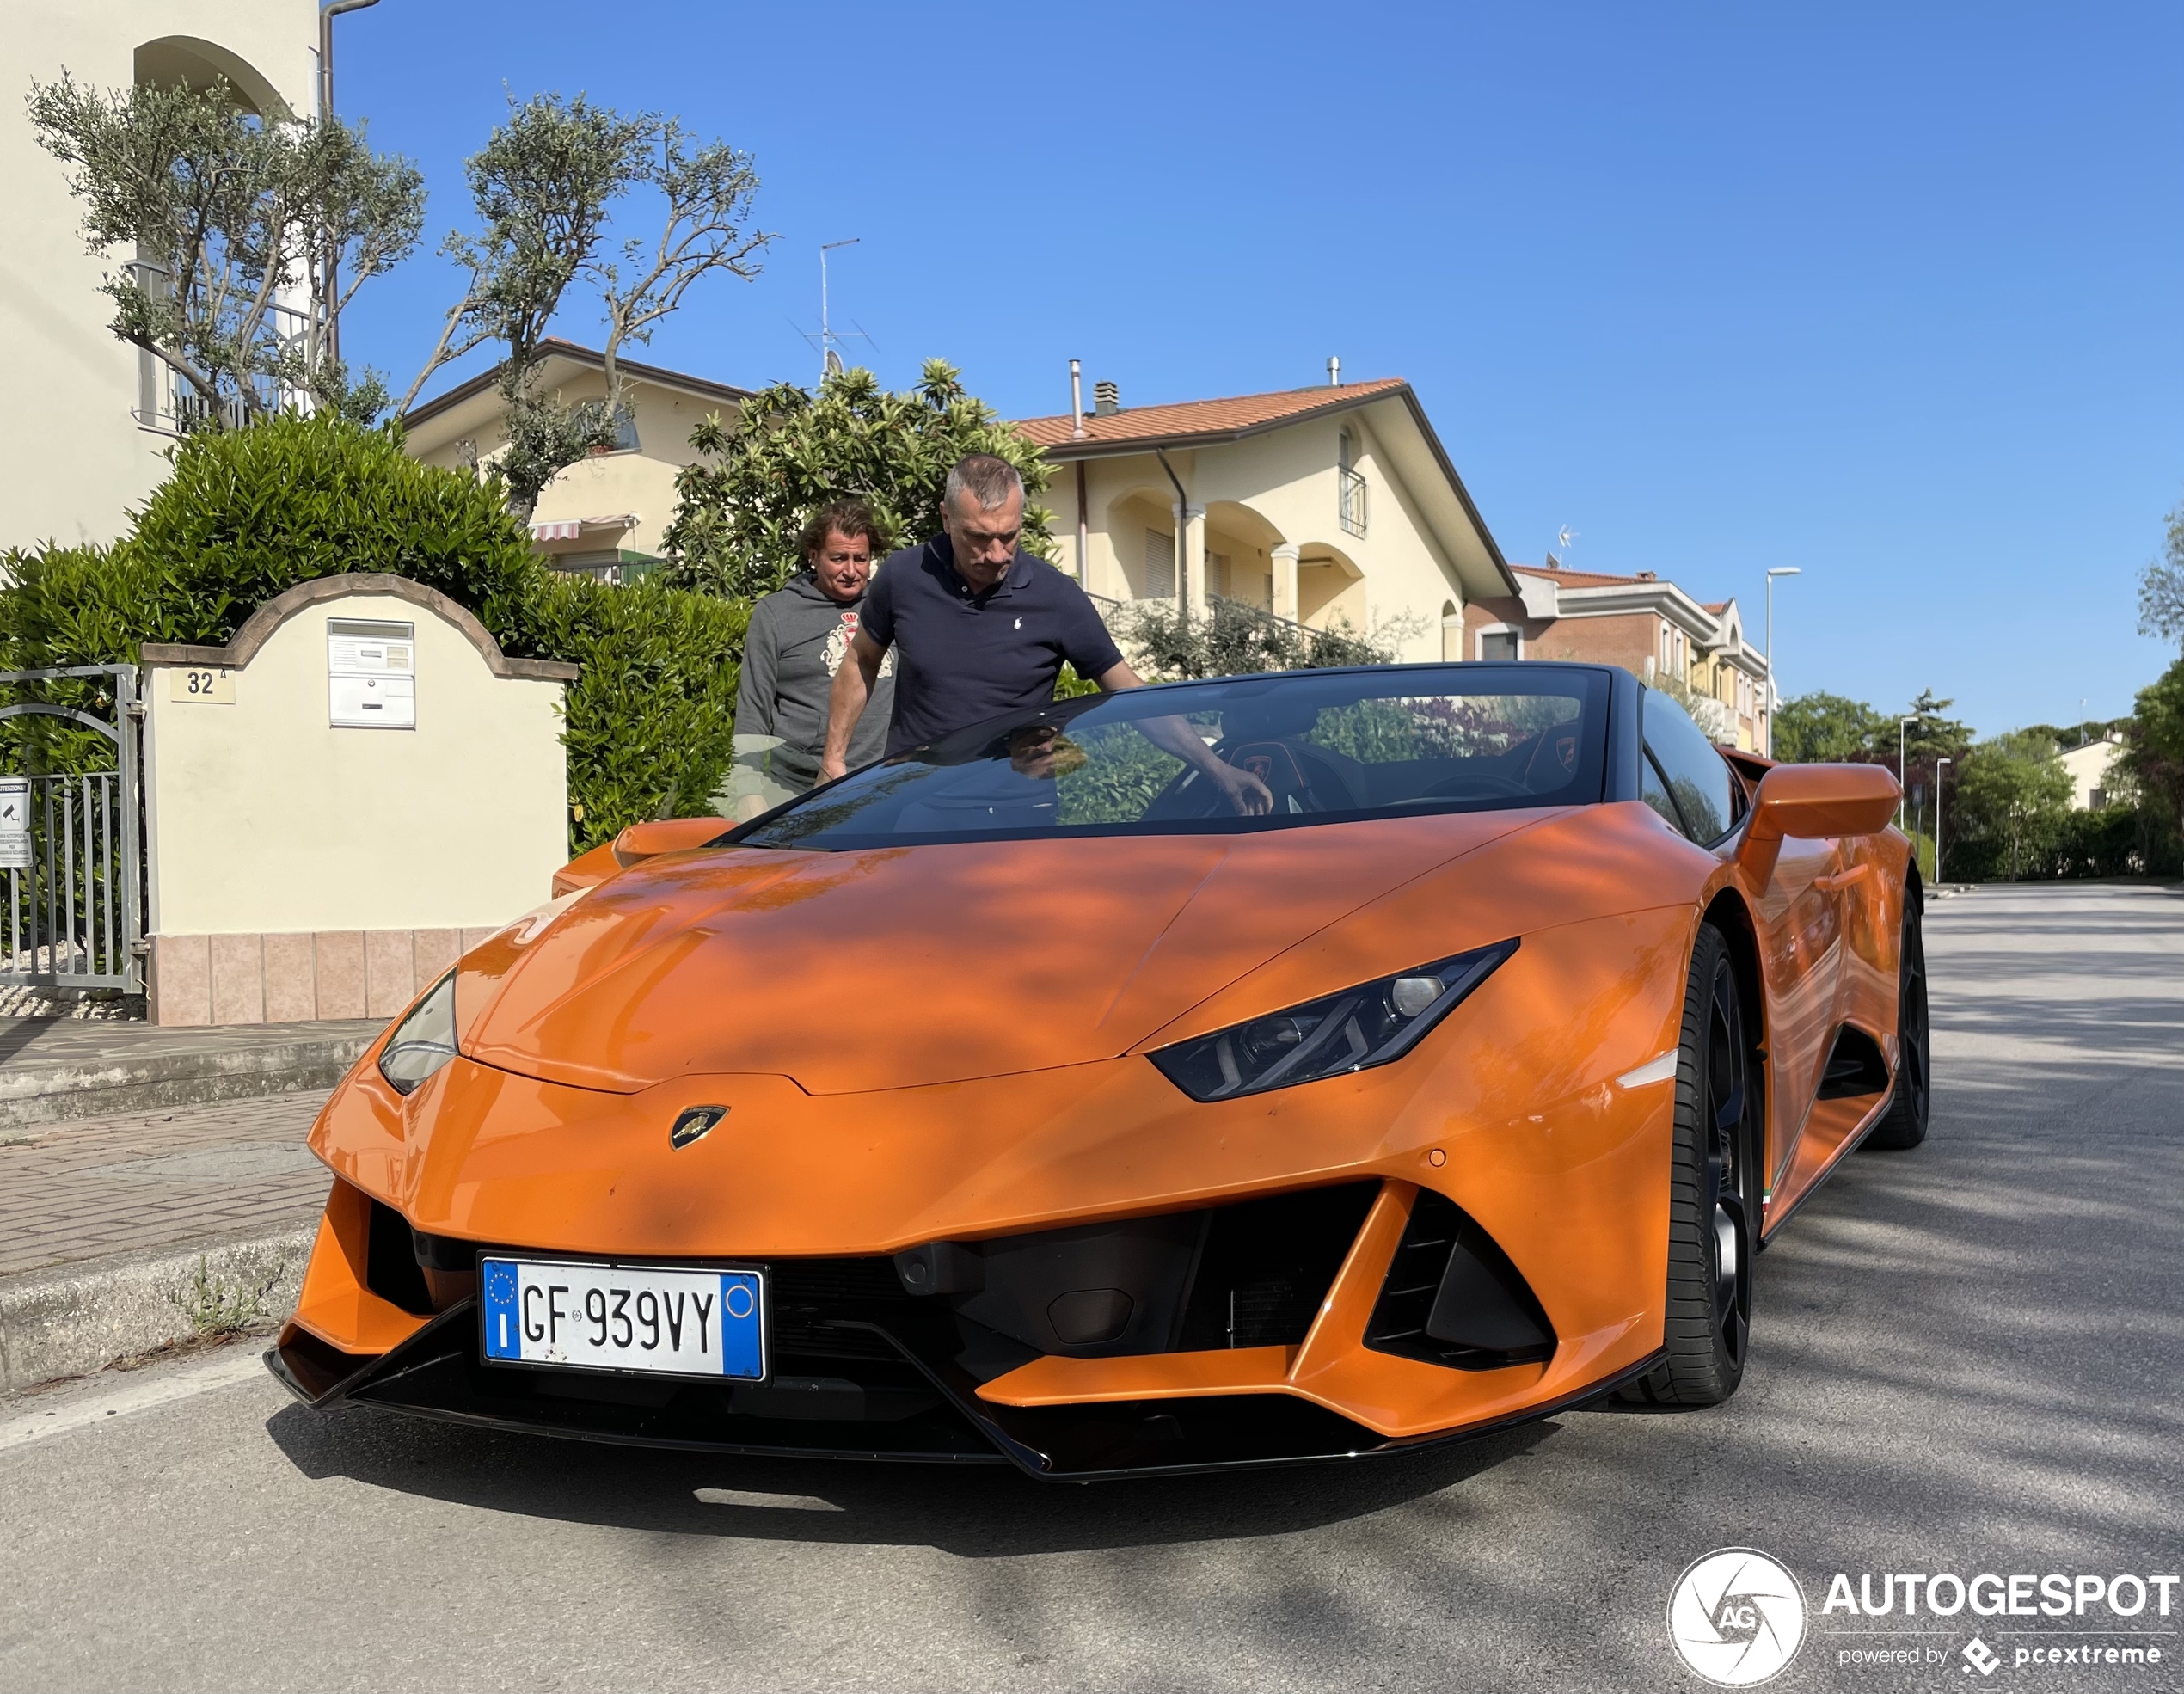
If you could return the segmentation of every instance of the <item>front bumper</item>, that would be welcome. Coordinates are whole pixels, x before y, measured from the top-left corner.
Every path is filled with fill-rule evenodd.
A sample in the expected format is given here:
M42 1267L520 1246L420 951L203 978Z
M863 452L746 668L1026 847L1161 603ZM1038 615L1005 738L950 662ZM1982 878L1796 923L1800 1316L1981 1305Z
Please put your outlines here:
M1189 1289L1156 1319L1156 1332L1046 1353L1028 1344L999 1276L961 1298L913 1297L896 1259L779 1260L768 1267L775 1339L764 1384L713 1384L487 1364L471 1277L433 1267L474 1244L418 1236L391 1210L346 1183L336 1183L296 1317L266 1357L285 1385L317 1409L358 1405L506 1430L641 1445L794 1457L1010 1464L1052 1481L1348 1458L1467 1439L1601 1395L1655 1364L1656 1353L1603 1363L1574 1373L1551 1335L1528 1341L1520 1280L1513 1300L1481 1299L1476 1259L1457 1264L1447 1200L1401 1182L1353 1184L1201 1212L1058 1232L1075 1250L1031 1255L1034 1283L1040 1261L1086 1262L1093 1276L1128 1280L1121 1258L1098 1268L1102 1240L1140 1246L1136 1222L1193 1241ZM1474 1329L1514 1353L1426 1335L1435 1290L1470 1286ZM1254 1219L1297 1233L1303 1219L1342 1232L1318 1246L1288 1243L1275 1278L1237 1243L1251 1239ZM1227 1346L1208 1346L1208 1323L1228 1314ZM1052 1285L1034 1287L1027 1302L1035 1312Z

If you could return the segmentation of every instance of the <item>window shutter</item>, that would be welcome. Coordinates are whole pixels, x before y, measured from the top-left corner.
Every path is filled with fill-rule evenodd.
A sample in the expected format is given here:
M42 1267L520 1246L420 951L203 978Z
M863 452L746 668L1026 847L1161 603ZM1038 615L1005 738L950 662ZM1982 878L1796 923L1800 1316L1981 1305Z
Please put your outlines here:
M1144 592L1147 598L1175 598L1176 591L1175 542L1173 537L1149 528L1145 532L1144 550Z

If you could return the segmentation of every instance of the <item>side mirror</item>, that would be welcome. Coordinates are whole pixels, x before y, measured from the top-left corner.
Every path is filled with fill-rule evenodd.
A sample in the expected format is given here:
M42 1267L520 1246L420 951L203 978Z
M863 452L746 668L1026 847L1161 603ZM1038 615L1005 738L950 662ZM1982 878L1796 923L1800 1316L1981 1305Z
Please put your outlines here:
M1891 825L1902 792L1895 777L1883 767L1867 764L1777 765L1768 771L1758 789L1738 859L1755 882L1764 882L1771 875L1784 838L1813 839L1876 834Z
M610 842L588 850L555 873L551 885L555 897L598 885L619 871L651 857L705 845L725 833L733 825L715 814L702 817L644 822L628 826Z
M734 826L719 816L709 813L702 817L659 820L631 825L617 835L612 844L614 856L623 868L653 856L700 847L721 837Z

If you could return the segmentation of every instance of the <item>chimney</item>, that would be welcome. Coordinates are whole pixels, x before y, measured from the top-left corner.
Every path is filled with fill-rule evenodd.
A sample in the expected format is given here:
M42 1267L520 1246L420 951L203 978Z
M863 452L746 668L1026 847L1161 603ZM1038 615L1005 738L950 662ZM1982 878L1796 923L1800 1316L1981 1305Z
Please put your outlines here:
M1071 373L1072 439L1082 439L1085 435L1082 403L1081 361L1072 358L1069 362Z
M1329 385L1340 385L1340 362L1339 357L1330 355L1327 365Z
M1657 580L1657 574L1650 570L1637 573L1637 580L1650 582Z
M1120 409L1118 384L1111 380L1095 381L1094 416L1107 417L1115 415Z

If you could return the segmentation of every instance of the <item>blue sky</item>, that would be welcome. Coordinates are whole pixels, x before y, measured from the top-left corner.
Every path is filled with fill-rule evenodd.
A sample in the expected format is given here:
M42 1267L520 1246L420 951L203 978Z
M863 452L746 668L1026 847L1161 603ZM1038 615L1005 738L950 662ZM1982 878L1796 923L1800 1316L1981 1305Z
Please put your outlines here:
M756 156L761 224L780 235L758 281L709 280L654 340L653 359L740 385L813 374L819 242L861 236L833 265L835 313L871 333L874 368L897 386L939 354L1007 415L1064 411L1070 356L1136 404L1302 386L1339 353L1345 376L1410 378L1507 557L1533 563L1567 523L1574 568L1669 575L1703 599L1737 596L1758 640L1764 568L1801 567L1776 592L1777 666L1786 692L1824 687L1893 707L1930 686L1982 731L2120 713L2173 655L2135 633L2135 580L2184 491L2184 216L2175 66L2184 60L2184 8L2155 5L848 7L383 2L337 22L338 106L428 174L433 237L468 217L460 166L516 95L548 89L672 113ZM344 322L345 347L408 384L460 280L424 254L368 290ZM563 314L562 334L597 340L589 305Z

